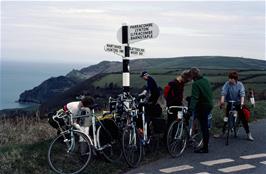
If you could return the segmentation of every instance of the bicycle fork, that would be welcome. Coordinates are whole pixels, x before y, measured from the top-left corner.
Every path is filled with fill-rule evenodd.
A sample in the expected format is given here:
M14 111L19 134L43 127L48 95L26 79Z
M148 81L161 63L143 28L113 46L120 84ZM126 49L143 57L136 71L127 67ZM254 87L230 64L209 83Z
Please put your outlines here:
M68 148L67 151L67 153L69 153L74 150L75 146L75 136L74 138L73 130L70 130L70 139L66 138L63 134L64 141L63 139L64 144L65 142Z
M181 125L178 124L178 126L177 130L180 129L181 129L179 136L178 133L180 131L176 131L174 138L175 137L174 139L181 139L183 134L183 125L184 127L183 121L181 121Z

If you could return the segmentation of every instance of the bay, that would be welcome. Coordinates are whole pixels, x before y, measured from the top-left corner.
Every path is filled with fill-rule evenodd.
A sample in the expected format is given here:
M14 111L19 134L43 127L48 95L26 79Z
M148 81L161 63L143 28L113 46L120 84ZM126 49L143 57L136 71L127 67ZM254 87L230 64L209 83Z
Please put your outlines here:
M76 64L54 63L47 63L29 62L7 61L1 61L0 82L0 110L5 109L17 108L21 108L26 107L33 104L22 104L15 102L19 99L19 95L26 90L32 89L40 84L45 80L51 77L56 77L61 75L65 75L73 69L80 69L89 66L88 64Z

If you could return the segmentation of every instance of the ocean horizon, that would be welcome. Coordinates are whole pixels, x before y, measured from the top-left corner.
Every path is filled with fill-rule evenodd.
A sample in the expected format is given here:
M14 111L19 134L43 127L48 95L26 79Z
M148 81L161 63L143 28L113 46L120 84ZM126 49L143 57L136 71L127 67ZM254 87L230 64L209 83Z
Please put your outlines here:
M17 102L20 94L26 90L30 90L39 85L44 81L52 77L55 77L63 75L64 76L72 70L75 69L80 69L89 66L89 64L85 64L57 63L52 63L46 62L48 63L28 62L10 61L4 60L6 61L1 61L0 82L0 110L7 109L22 108L27 107L32 105L31 103L27 103L23 104Z

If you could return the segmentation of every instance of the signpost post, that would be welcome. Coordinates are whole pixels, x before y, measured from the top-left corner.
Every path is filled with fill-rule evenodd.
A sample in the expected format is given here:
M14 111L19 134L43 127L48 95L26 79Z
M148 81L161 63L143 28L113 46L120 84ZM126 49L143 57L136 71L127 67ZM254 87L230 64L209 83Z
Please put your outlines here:
M123 44L123 46L111 44L107 44L104 48L104 50L108 52L112 52L123 57L123 70L122 81L124 97L128 92L129 94L130 82L130 73L129 58L131 55L136 56L143 56L145 52L145 50L140 48L130 47L129 44L148 39L152 39L158 37L159 33L159 28L156 24L152 23L133 25L129 25L129 26L125 23L124 22L117 33L117 38L119 42Z

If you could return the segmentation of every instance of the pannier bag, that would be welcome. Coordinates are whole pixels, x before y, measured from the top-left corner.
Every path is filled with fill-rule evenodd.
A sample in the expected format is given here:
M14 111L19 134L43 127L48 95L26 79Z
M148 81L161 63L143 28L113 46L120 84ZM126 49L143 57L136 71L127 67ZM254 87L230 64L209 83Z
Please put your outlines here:
M242 110L244 116L247 121L251 120L250 119L251 113L249 108L245 105L243 105Z

